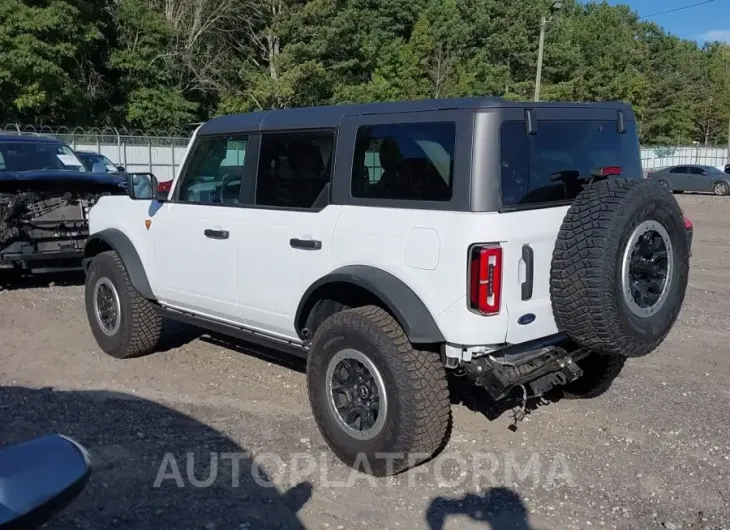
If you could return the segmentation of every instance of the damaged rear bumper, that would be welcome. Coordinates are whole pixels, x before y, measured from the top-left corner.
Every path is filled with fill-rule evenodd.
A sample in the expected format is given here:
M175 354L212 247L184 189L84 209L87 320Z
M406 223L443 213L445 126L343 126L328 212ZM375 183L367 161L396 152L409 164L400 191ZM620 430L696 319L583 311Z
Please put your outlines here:
M484 352L465 363L461 363L461 368L469 375L476 384L485 388L495 401L505 398L514 389L522 386L530 389L530 394L534 396L542 395L554 387L566 385L580 378L583 374L582 369L576 364L590 353L586 349L579 348L562 333L524 343Z

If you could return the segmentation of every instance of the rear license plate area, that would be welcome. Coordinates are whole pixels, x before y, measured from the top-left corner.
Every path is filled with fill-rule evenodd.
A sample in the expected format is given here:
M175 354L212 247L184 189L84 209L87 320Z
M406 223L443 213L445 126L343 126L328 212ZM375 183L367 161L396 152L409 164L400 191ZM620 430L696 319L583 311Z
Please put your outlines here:
M534 396L542 395L557 387L564 386L577 380L583 373L579 366L572 361L566 363L561 369L544 375L527 384Z

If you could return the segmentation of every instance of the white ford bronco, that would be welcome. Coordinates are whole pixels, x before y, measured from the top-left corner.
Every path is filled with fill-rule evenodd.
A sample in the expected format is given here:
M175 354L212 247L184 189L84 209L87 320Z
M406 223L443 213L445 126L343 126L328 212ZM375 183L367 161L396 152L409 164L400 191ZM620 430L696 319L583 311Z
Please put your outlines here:
M160 346L167 322L181 322L306 357L309 398L318 428L336 455L350 466L367 459L367 471L377 475L395 474L432 456L445 444L450 422L449 374L469 377L498 401L513 392L538 397L557 385L569 397L593 397L605 392L628 358L648 355L666 338L683 304L689 274L691 227L670 191L643 178L635 116L624 104L516 103L488 97L280 110L219 117L197 128L180 171L170 186L159 186L152 175L129 175L128 196L102 197L90 212L90 236L85 248L86 306L91 330L103 351L120 359L149 354Z

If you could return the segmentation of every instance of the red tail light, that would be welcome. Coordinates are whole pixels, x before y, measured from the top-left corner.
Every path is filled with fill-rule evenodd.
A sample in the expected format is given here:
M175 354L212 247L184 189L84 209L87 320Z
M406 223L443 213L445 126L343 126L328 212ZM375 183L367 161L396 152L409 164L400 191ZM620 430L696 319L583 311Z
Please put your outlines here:
M684 226L686 230L692 230L693 228L693 224L691 220L688 217L684 216Z
M171 189L173 180L169 180L167 181L159 182L157 187L159 193L169 193Z
M494 315L500 313L501 303L502 271L502 249L499 245L494 246L476 245L470 251L470 272L469 276L470 296L470 309L486 315Z
M600 172L601 176L620 176L622 173L622 168L619 166L608 166L601 168Z

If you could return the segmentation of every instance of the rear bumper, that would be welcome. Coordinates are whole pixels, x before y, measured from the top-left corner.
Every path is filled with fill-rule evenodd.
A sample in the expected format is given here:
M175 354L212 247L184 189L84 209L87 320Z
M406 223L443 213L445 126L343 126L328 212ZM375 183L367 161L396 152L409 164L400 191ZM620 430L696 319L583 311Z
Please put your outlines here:
M562 333L526 343L510 346L501 351L474 359L465 368L479 386L484 387L494 400L499 400L505 397L514 389L520 386L529 387L532 395L541 395L553 387L567 384L581 377L582 369L575 363L588 355L588 350L579 348Z

